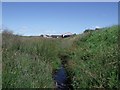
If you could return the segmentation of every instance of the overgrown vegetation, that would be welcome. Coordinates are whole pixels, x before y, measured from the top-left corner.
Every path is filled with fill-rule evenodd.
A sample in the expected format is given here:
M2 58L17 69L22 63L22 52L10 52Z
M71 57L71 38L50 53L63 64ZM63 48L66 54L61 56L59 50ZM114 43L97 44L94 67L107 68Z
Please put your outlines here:
M79 88L117 88L118 86L118 54L118 28L117 26L113 26L111 27L101 28L100 30L96 30L91 32L87 32L76 36L63 39L42 38L40 37L29 37L14 35L11 33L7 31L2 32L3 37L2 46L2 67L3 71L2 75L3 83L2 81L3 88L23 88L55 88L54 80L53 80L52 76L52 72L57 69L59 69L61 65L61 60L59 59L63 56L67 56L68 58L66 66L66 69L68 73L72 80L72 85L74 89Z
M111 26L113 27L103 28L100 30L92 32L84 33L81 37L80 35L79 40L75 41L74 43L76 46L76 50L74 50L74 55L72 55L72 59L69 61L69 65L68 65L73 74L74 75L72 79L73 83L72 84L74 88L117 88L118 86L118 27L116 26Z
M16 36L10 33L7 31L3 32L3 43L2 47L3 53L2 52L3 58L3 64L2 62L3 70L3 86L4 88L8 87L12 88L16 87L17 88L35 88L54 88L54 82L52 78L52 70L55 69L59 68L61 64L59 59L57 55L59 50L58 45L59 41L58 43L57 40L52 39L48 40L43 38L29 38L21 36Z

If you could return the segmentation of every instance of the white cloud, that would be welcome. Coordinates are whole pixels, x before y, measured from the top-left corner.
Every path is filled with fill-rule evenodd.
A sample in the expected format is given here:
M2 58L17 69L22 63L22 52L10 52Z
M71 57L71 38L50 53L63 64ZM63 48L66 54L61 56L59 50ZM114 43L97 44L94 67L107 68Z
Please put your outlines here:
M90 26L92 27L88 27L84 29L93 29L93 30L97 28L102 28L99 26Z
M50 34L48 35L56 34L58 33L54 30L46 30L45 29L44 34Z
M102 28L99 26L95 26L95 28Z

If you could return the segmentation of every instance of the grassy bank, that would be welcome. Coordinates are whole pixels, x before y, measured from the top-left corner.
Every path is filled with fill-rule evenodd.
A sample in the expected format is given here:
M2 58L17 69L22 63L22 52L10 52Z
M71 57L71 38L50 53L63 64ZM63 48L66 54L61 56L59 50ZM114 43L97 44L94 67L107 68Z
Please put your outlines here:
M79 88L117 88L118 82L118 31L118 27L116 26L111 26L113 27L108 27L97 30L91 32L86 32L82 34L67 38L61 39L44 38L38 37L29 37L13 35L12 33L8 32L4 32L2 33L3 37L2 46L2 67L3 73L2 71L3 78L2 76L3 83L2 81L3 88L9 87L16 88L48 88L55 88L55 86L54 81L52 77L53 71L59 69L61 65L61 58L67 57L66 60L66 68L69 75L71 77L72 83L71 83L74 89Z
M4 32L3 35L3 43L2 47L3 53L2 52L3 57L3 61L2 65L3 69L3 75L2 80L3 78L3 82L2 84L4 88L8 87L9 88L15 88L13 87L20 88L53 88L55 87L54 82L52 76L52 72L54 69L58 69L60 67L61 63L57 55L58 55L59 49L59 44L58 40L52 39L37 38L31 37L16 36L8 32Z
M80 35L78 40L74 42L74 45L72 46L76 45L76 49L72 52L75 54L70 57L72 57L69 61L68 67L72 73L73 74L69 73L71 74L69 75L73 75L72 78L73 83L72 84L75 90L75 88L117 88L118 86L118 28L117 26L114 26L110 27L102 28L102 29L91 32L83 33L85 34Z

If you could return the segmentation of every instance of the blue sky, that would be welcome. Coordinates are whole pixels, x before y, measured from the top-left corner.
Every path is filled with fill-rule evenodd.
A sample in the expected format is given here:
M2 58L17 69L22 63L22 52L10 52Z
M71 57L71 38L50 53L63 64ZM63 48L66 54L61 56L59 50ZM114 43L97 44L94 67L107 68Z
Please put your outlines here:
M77 33L77 34L82 33L85 29L90 28L100 27L104 27L113 25L118 24L118 3L116 2L73 2L30 2L3 2L2 5L2 24L12 30L14 33L24 35L31 35L50 34L62 34L66 32Z

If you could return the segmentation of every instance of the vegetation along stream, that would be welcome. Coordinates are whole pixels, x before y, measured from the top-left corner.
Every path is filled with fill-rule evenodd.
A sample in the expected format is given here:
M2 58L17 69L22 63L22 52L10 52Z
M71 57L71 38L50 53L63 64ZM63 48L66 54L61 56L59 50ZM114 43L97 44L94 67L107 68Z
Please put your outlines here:
M56 88L59 90L69 90L81 88L115 88L119 88L120 84L119 80L118 79L119 74L118 69L118 63L120 63L118 59L119 55L118 39L118 26L114 26L101 28L98 30L86 30L81 34L65 38L46 38L39 36L27 36L15 35L11 32L8 30L4 30L2 33L2 51L1 49L2 55L2 88L52 88Z
M71 84L71 80L68 74L66 69L67 61L68 57L66 56L62 56L60 57L61 61L62 64L60 69L55 72L53 77L55 81L57 89L60 90L72 90L73 88Z

